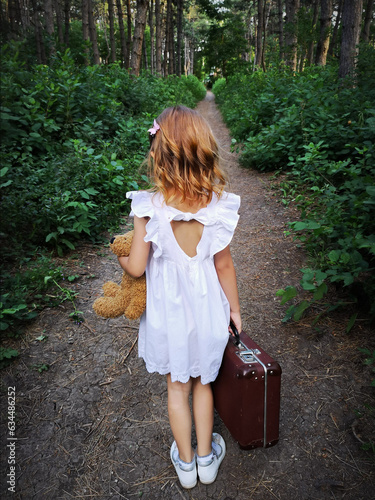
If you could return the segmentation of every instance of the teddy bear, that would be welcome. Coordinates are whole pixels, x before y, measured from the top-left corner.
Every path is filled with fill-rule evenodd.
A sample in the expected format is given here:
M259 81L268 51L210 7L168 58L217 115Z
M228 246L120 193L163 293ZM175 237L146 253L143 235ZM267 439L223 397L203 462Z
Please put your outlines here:
M120 286L111 281L107 282L103 285L104 297L101 297L94 301L93 308L96 314L105 318L113 318L121 316L123 313L129 320L138 319L144 311L146 306L146 283L145 274L138 278L133 278L124 271ZM111 238L110 247L114 254L120 257L129 255L134 232L134 229L123 235Z

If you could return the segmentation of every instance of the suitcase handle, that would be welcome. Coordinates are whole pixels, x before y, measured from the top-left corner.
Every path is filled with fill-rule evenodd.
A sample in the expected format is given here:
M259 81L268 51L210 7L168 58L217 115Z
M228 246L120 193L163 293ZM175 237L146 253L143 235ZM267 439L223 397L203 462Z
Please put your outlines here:
M230 327L234 335L235 339L236 340L234 342L237 347L240 343L240 336L238 331L233 321L231 319L230 323Z

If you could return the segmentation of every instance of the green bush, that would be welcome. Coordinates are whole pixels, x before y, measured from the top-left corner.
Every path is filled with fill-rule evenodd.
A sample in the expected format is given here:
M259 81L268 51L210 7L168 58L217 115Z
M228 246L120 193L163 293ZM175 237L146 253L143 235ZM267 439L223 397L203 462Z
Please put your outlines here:
M153 120L165 107L179 103L193 107L205 94L204 85L192 76L179 78L172 76L164 80L146 73L137 79L117 65L77 68L68 50L52 67L36 66L32 72L27 71L8 47L4 49L2 63L1 125L2 139L1 150L3 165L1 172L3 210L9 215L1 221L0 229L6 239L9 254L22 245L20 235L27 235L27 245L53 245L60 254L67 248L73 249L75 242L83 236L93 238L118 222L120 213L126 211L125 192L130 189L137 189L143 177L137 172L148 149L147 131Z
M366 93L361 88L345 87L337 80L336 69L331 67L319 68L314 67L295 75L274 70L264 73L259 71L251 75L237 75L227 78L226 83L214 88L216 99L235 140L243 143L241 163L246 166L266 171L288 168L288 156L297 156L303 153L303 147L311 142L316 143L322 140L329 144L328 159L346 159L355 147L361 147L365 141L375 141L375 129L373 124L374 102L370 91ZM346 146L351 144L351 150Z
M34 65L30 70L20 61L19 44L3 46L0 63L1 77L0 110L1 114L0 131L2 138L0 146L1 159L0 182L2 210L6 216L0 219L3 265L1 320L5 329L29 317L36 310L31 306L34 287L19 277L27 271L17 271L20 260L36 253L39 248L56 251L59 255L74 248L79 239L88 238L95 242L105 230L115 231L121 215L128 213L129 203L124 196L127 190L135 190L149 182L139 171L149 147L147 131L156 116L166 107L178 104L194 107L205 94L205 87L195 76L159 78L146 72L136 79L117 64L88 67L77 67L70 51L57 55L52 66ZM39 268L39 275L42 281L49 274Z
M284 204L295 202L301 211L301 220L290 225L293 232L304 244L311 257L312 268L305 269L301 283L304 289L313 292L312 299L290 307L285 318L299 319L307 308L326 294L329 283L360 290L370 316L375 319L375 281L373 273L375 257L375 97L370 72L366 73L364 64L360 62L357 83L338 81L336 67L312 67L296 75L276 70L233 76L218 82L213 89L225 119L231 130L234 143L240 142L240 161L243 166L266 171L286 171L286 178L279 184ZM285 302L294 299L296 292L293 286L279 292ZM375 50L366 54L366 61L374 57Z

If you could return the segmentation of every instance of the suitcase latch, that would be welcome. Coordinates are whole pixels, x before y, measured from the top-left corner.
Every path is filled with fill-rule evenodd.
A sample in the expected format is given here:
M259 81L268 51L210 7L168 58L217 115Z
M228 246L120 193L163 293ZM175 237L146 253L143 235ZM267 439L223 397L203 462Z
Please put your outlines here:
M237 354L243 362L248 363L258 362L255 356L261 354L260 350L256 349L247 349L243 351L237 351Z

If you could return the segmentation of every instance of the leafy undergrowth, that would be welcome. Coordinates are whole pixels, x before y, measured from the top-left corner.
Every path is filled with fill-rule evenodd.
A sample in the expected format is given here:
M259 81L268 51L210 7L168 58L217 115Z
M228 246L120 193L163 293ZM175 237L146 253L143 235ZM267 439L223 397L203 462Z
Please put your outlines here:
M335 67L312 67L297 75L276 70L265 73L259 72L249 75L239 75L220 80L214 85L213 91L233 137L233 144L239 146L241 164L246 167L275 172L276 176L282 174L280 182L276 182L280 201L286 206L291 203L299 209L300 219L290 224L290 232L304 244L309 256L309 267L302 270L301 288L311 293L309 298L299 300L297 288L290 286L276 292L284 304L292 302L283 320L300 320L306 310L326 300L325 313L355 301L358 305L347 326L348 333L361 312L371 321L375 319L375 91L367 77L359 71L356 83L339 81ZM331 284L347 293L348 299L329 304L325 298ZM375 54L366 52L366 58L374 60Z
M0 177L2 211L8 215L1 218L0 229L3 262L0 330L4 336L17 336L22 322L34 318L39 309L52 302L47 298L52 295L59 301L73 298L62 283L63 268L55 268L49 255L63 255L74 250L78 242L88 238L91 242L101 241L103 231L115 232L122 216L130 210L125 197L126 192L148 185L147 177L140 168L147 153L149 144L147 131L156 116L166 107L178 104L194 107L205 96L206 90L195 76L159 78L146 73L136 79L117 64L88 67L77 67L70 53L58 54L52 67L40 65L29 69L20 61L16 45L9 45L2 48L1 69L1 146L2 167ZM9 351L9 357L2 353L4 362L15 357L15 353ZM45 293L52 288L53 294Z

